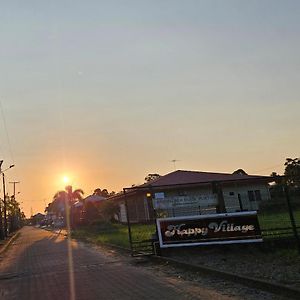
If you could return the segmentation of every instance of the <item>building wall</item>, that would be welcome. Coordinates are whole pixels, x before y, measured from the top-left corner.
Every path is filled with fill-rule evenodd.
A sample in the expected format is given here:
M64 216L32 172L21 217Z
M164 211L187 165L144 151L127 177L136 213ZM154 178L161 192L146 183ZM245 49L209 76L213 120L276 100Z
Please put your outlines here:
M269 200L270 196L269 189L267 184L257 183L259 184L235 184L227 185L222 187L225 204L227 212L232 212L244 210L258 210L259 206L259 202L262 201ZM261 200L255 195L257 190L259 191ZM249 193L247 192L251 192L253 196L254 195L253 199L249 199ZM241 200L241 205L239 204Z
M167 216L183 216L202 214L216 213L217 201L217 197L214 201L210 197L204 198L200 203L195 203L190 205L188 204L183 207L176 207L167 210ZM164 192L165 198L166 201L174 199L185 201L189 203L189 199L194 199L200 196L212 196L213 195L211 186L205 186L203 187L194 188L178 189L168 190Z
M251 210L258 210L259 206L259 201L270 200L270 195L268 185L264 183L246 183L248 184L240 183L233 183L229 184L223 184L222 189L226 212L231 212ZM210 201L207 202L203 201L199 205L182 208L176 208L171 212L174 216L199 214L212 213L216 213L217 209L217 203L214 204ZM205 187L202 187L170 190L165 192L165 197L167 201L170 198L183 197L187 198L202 195L212 195L213 193L212 189L209 185ZM252 194L251 200L249 197L249 193ZM170 215L170 212L167 213Z
M244 210L257 210L259 207L259 201L270 199L270 195L268 185L263 183L251 184L235 183L233 184L223 184L222 188L226 211L229 212L234 212ZM148 202L152 200L147 199L145 191L133 196L128 196L127 200L129 212L129 218L131 223L141 223L146 222L153 218L152 209ZM161 216L184 216L216 213L218 202L217 201L212 201L212 198L205 198L200 204L174 207L161 210L163 211ZM154 191L154 195L157 193L163 193L164 197L161 201L167 201L170 199L183 199L183 201L204 195L213 195L212 188L209 184L207 186L192 188L174 189L170 189L163 191ZM127 222L125 205L123 200L120 204L119 222ZM249 191L253 197L249 200Z

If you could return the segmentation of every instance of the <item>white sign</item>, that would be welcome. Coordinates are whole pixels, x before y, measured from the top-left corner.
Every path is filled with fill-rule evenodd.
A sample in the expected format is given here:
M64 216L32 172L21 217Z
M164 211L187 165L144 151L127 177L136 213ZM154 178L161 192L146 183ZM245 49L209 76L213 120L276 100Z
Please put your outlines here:
M155 199L164 199L165 197L164 192L159 192L154 194Z
M185 196L169 197L161 199L153 199L153 205L155 209L165 209L182 207L201 206L217 205L217 195L213 194L201 194L203 195L191 196Z

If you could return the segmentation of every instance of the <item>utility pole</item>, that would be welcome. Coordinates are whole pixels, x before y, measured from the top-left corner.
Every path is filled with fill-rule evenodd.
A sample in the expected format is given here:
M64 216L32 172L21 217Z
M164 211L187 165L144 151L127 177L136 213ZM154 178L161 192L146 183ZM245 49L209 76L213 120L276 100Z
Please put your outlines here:
M0 239L4 239L3 223L3 219L2 208L1 199L0 202ZM1 167L2 167L3 160L0 160L0 175L2 171Z
M3 235L5 239L7 236L7 204L6 199L5 182L5 177L4 172L13 167L14 167L14 165L10 165L7 169L3 170L2 171L1 165L2 167L3 160L0 160L0 175L2 172L3 186L3 195L4 197L3 202L4 206L3 204L4 223L4 226L2 226L1 229L4 227L4 233ZM2 214L1 217L2 219Z
M8 183L13 184L13 192L14 200L16 197L15 198L16 195L16 184L19 184L21 182L19 181L12 181L14 182L10 182Z
M2 171L3 187L3 191L4 203L4 207L3 211L4 215L4 237L7 237L7 207L6 196L7 198L6 194L5 181L5 176L3 172Z

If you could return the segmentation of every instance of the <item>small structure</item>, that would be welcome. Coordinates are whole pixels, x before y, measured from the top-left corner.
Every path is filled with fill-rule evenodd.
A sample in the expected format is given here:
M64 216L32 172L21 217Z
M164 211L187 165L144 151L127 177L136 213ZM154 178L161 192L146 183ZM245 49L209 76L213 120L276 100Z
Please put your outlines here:
M36 214L31 217L31 221L32 225L40 225L45 218L45 215L40 213L38 213Z
M102 196L94 194L88 196L84 199L82 201L78 201L73 204L72 209L72 226L75 227L78 225L86 224L96 219L99 215L99 208L102 202L106 200L106 198Z
M102 202L102 201L106 199L105 197L99 195L93 194L94 195L90 195L86 197L83 201L85 204L88 203L98 204Z
M219 173L192 171L186 171L178 170L139 186L124 189L124 193L121 193L109 198L110 201L118 201L120 207L120 211L118 215L118 221L123 222L127 222L126 203L130 216L129 218L131 223L145 223L154 220L158 213L163 212L163 217L169 217L190 216L217 213L226 213L258 210L260 201L270 199L268 183L274 180L269 176L249 175L244 172L236 172L232 174L226 173Z

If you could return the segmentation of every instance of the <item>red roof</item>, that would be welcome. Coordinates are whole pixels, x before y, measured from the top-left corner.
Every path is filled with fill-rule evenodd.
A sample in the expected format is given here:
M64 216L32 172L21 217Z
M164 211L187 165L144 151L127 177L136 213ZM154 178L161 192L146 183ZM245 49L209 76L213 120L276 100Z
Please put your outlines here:
M148 183L138 186L141 187L145 187L150 186L154 187L174 185L195 184L208 183L216 181L231 181L252 180L260 180L265 179L266 181L270 181L270 177L268 176L251 175L241 174L219 173L204 172L194 171L189 171L177 170Z

